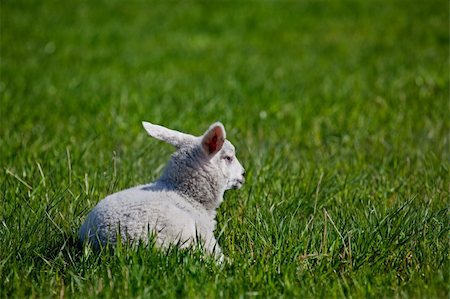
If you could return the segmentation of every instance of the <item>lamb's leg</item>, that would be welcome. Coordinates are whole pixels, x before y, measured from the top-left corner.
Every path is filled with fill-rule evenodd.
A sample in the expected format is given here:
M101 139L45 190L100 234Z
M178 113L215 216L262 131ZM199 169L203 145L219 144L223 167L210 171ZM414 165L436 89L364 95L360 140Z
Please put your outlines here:
M211 236L206 243L205 246L208 253L214 256L214 257L219 263L223 263L227 259L223 254L221 249L217 241L214 237L215 236Z

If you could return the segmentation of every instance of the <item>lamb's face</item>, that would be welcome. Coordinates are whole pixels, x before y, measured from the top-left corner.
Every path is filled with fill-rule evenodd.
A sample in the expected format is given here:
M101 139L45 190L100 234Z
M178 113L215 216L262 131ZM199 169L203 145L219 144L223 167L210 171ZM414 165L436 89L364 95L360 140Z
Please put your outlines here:
M221 150L211 159L211 163L213 163L217 168L226 181L225 190L233 189L240 189L245 181L245 170L238 160L236 154L234 146L226 139Z
M234 146L226 139L225 127L219 122L214 123L210 127L202 136L196 137L192 135L180 132L146 122L143 122L143 126L150 135L158 139L169 143L175 146L179 150L173 155L165 172L166 176L180 184L191 177L198 176L204 178L213 183L222 190L237 189L241 187L245 180L245 171L236 157Z

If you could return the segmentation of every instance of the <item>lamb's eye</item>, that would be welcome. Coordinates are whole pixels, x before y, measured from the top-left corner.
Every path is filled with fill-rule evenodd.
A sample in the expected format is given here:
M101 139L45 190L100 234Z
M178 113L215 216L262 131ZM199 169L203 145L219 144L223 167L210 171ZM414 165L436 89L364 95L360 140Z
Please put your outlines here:
M225 156L224 159L229 162L231 162L233 158L230 156Z

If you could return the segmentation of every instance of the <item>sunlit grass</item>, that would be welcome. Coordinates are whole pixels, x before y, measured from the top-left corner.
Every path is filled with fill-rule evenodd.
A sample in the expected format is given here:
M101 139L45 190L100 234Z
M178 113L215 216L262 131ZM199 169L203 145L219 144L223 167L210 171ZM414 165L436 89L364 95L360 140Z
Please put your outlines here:
M0 297L241 297L449 297L449 60L448 2L442 1L400 1L214 2L110 2L92 1L83 3L2 1L0 5L1 38L0 51ZM107 194L156 179L173 149L148 137L139 123L146 120L200 135L213 121L222 120L248 174L247 183L241 191L229 191L219 211L217 237L230 262L219 266L196 250L188 251L122 247L95 252L78 244L77 231L89 210Z

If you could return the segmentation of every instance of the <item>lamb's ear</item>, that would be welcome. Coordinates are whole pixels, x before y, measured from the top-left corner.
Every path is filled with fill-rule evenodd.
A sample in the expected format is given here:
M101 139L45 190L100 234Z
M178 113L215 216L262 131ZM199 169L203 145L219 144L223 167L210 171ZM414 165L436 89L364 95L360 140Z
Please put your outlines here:
M191 143L195 142L196 138L192 135L184 133L174 130L166 128L165 127L149 123L144 121L142 125L149 135L157 139L168 143L178 148Z
M226 133L224 127L220 122L215 122L217 123L212 124L208 130L205 133L202 138L201 144L203 149L208 156L210 156L214 155L219 151L221 150L226 138Z

